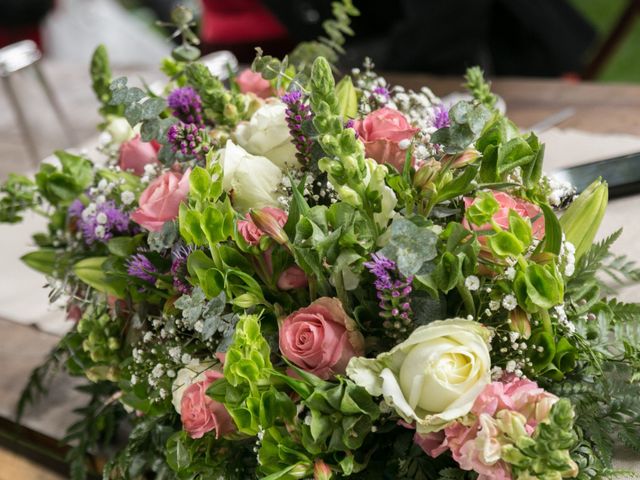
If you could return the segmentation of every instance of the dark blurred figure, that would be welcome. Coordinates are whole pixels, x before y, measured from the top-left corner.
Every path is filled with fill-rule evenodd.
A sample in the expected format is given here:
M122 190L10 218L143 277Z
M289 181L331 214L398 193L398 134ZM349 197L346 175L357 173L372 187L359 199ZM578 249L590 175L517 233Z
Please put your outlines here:
M2 0L0 3L0 47L23 40L29 39L34 41L41 47L40 23L46 15L54 6L54 0Z
M596 38L594 30L565 0L398 0L394 2L379 0L353 0L362 13L352 21L356 36L347 43L347 55L343 60L345 65L357 65L367 56L373 57L378 69L401 71L421 71L442 74L460 74L469 66L478 64L493 75L556 76L582 70L587 52ZM241 61L249 62L253 55L253 46L260 45L267 53L281 56L299 41L313 39L322 33L322 21L331 17L331 0L203 0L202 38L208 49L227 48L239 55Z

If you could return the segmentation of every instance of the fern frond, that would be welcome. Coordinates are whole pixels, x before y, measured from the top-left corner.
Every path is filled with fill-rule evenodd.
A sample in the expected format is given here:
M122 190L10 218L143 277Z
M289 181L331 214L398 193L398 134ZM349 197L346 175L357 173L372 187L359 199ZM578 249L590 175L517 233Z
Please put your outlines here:
M607 262L603 264L603 271L617 283L624 285L624 284L640 282L640 267L637 266L636 262L630 259L625 255L610 255L610 256Z
M16 423L20 422L27 406L36 403L48 390L50 384L61 365L65 361L67 354L67 350L61 341L48 355L45 359L43 363L32 371L26 384L22 391L16 406Z

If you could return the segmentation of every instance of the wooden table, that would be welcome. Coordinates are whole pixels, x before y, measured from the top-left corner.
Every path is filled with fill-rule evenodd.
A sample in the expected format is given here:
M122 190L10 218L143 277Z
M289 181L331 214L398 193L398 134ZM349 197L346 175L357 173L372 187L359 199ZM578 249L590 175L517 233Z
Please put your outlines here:
M568 106L576 107L576 114L559 126L603 133L626 133L640 135L640 86L618 85L579 84L558 80L500 79L493 82L494 91L503 97L507 103L509 116L520 126L527 127ZM0 319L0 363L2 370L0 377L0 419L10 420L17 394L25 383L29 371L43 360L57 339L31 328ZM94 126L97 122L96 107L85 66L54 64L45 64L45 70L49 75L80 137L87 138L96 132ZM62 376L56 383L53 397L31 410L27 416L31 428L44 434L50 439L59 439L74 418L70 411L83 400L70 391L74 382ZM6 98L0 95L0 179L4 179L10 171L25 171L30 168L26 151L21 146ZM421 75L388 75L389 82L416 89L426 84L438 95L462 90L460 79L438 78ZM42 117L38 102L30 99L27 110L28 117L39 125L42 152L65 146L59 144L60 134L54 122ZM25 81L23 94L28 99L37 98L37 92ZM133 73L133 69L123 69L127 73Z
M601 84L563 80L509 78L492 81L492 90L506 101L508 117L522 128L526 128L567 107L576 108L576 115L557 125L562 128L571 128L600 133L624 133L640 135L640 85L612 84ZM457 78L443 78L421 75L391 74L386 77L393 84L400 84L417 91L423 85L429 86L436 95L442 96L455 91L463 91L462 82Z

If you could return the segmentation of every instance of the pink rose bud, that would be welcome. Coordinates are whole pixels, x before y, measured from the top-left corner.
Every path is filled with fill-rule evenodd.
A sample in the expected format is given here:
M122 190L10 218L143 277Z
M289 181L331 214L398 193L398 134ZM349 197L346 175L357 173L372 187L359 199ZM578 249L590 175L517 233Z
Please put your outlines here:
M364 355L364 338L357 328L355 321L346 314L340 301L335 298L321 297L309 305L294 312L284 319L279 331L279 346L282 353L286 358L299 367L323 379L329 379L335 374L343 374L351 357Z
M205 372L206 379L202 381L191 384L185 391L180 404L181 421L185 430L191 438L196 439L200 438L206 433L215 430L216 438L236 431L235 425L231 417L223 404L207 396L206 391L209 386L215 381L223 377L223 373L213 370Z
M328 465L321 459L316 459L314 467L314 480L329 480L333 478L333 473Z
M269 81L263 78L261 74L253 71L249 69L245 69L237 76L235 80L239 88L242 93L253 93L257 96L263 98L267 98L273 95L273 89Z
M239 233L248 244L254 246L258 245L263 233L255 224L251 218L249 214L246 215L247 220L241 220L237 222L237 228Z
M283 228L287 220L287 214L283 211L277 208L271 207L266 207L259 210L250 212L250 216L257 228L281 245L285 245L289 242L289 238Z
M302 288L306 287L308 284L308 280L305 273L301 268L296 265L292 265L283 271L278 279L277 283L277 287L281 290L288 290Z
M360 140L364 143L366 155L381 164L387 163L393 165L399 172L403 170L408 149L402 147L409 145L410 141L420 129L412 127L402 113L394 109L385 107L372 112L363 119L355 121L354 126ZM411 161L413 166L413 158Z
M178 216L180 203L186 198L189 192L189 182L190 168L183 174L172 172L167 172L153 181L142 193L139 200L139 208L131 215L131 219L143 227L151 231L160 231L165 223L174 219Z
M134 138L125 142L120 146L119 165L122 170L127 171L133 171L136 175L140 176L144 174L144 166L150 164L159 164L157 156L157 150L152 143L142 142L140 135L136 135Z

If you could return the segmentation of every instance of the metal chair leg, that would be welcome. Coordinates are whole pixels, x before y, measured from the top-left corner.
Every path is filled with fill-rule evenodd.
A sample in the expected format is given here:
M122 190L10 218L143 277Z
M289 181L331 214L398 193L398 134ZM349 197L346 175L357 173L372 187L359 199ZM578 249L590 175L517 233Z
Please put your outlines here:
M65 132L69 145L74 145L77 139L75 135L74 131L68 118L64 112L53 89L52 89L43 72L38 61L32 65L35 70L37 79L45 92L47 97Z
M36 167L39 163L40 159L34 138L30 129L24 112L9 77L8 76L0 77L15 114L18 125L25 140L26 145L33 163Z

